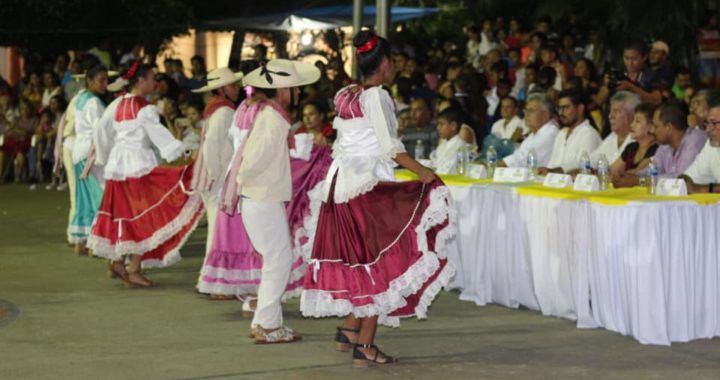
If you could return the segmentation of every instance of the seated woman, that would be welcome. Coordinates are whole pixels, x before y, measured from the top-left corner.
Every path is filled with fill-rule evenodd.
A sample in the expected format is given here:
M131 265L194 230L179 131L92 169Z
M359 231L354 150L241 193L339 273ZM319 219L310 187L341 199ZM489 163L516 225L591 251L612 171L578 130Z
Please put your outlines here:
M463 124L463 113L459 110L455 108L448 108L441 112L438 117L438 124L437 128L440 142L436 150L433 151L430 156L432 163L438 174L454 174L458 173L457 161L458 153L461 149L472 146L461 137L461 131Z
M611 165L610 172L614 179L626 173L630 173L635 174L648 166L658 147L654 134L651 133L652 128L652 116L656 107L648 102L640 105L636 108L631 126L631 136L635 141L626 147L619 158Z
M316 101L305 104L302 110L302 124L295 132L296 135L306 133L312 135L312 139L314 144L322 146L327 146L331 145L335 137L335 131L333 128L331 123L327 121L327 116L328 110L326 105L321 101Z

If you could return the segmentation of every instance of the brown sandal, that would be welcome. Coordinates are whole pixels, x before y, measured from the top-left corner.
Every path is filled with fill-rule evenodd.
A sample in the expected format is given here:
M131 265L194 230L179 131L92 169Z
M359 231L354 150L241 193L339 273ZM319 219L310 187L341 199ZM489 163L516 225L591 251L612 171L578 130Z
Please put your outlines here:
M124 278L125 288L133 288L137 287L142 288L148 288L155 287L157 284L143 276L140 271L133 271L135 272L128 271L126 276Z
M111 261L108 264L107 274L109 278L113 279L116 278L124 279L127 275L127 271L122 263L117 263L119 268L121 264L122 266L122 271L116 269L115 263Z

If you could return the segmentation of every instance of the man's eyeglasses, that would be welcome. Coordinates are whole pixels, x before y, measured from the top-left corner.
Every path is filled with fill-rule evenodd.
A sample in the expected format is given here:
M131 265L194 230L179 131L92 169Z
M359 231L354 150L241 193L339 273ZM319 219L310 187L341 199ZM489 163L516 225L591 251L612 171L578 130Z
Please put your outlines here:
M705 125L706 129L716 128L716 127L720 126L720 120L709 120L709 119L705 121Z

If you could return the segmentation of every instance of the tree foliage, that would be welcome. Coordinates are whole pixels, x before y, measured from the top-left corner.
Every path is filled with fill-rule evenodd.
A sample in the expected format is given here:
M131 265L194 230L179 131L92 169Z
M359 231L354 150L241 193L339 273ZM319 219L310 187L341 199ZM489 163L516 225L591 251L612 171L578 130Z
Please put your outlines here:
M70 49L84 49L99 43L103 40L111 40L115 45L128 46L141 41L149 48L157 48L164 39L187 31L194 21L191 0L117 0L109 1L87 0L3 0L0 9L0 45L11 46L19 46L33 51L49 53Z

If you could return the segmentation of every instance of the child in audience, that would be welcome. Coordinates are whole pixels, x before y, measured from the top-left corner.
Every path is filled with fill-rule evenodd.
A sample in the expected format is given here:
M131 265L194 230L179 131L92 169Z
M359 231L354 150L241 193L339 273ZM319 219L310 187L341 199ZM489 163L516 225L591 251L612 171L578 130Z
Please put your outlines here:
M463 140L460 134L461 128L471 128L463 124L463 112L453 107L444 110L438 115L437 129L440 140L440 142L436 150L431 153L431 158L433 165L436 169L436 173L441 174L458 174L458 169L457 164L458 152L462 149L466 149L472 145Z

